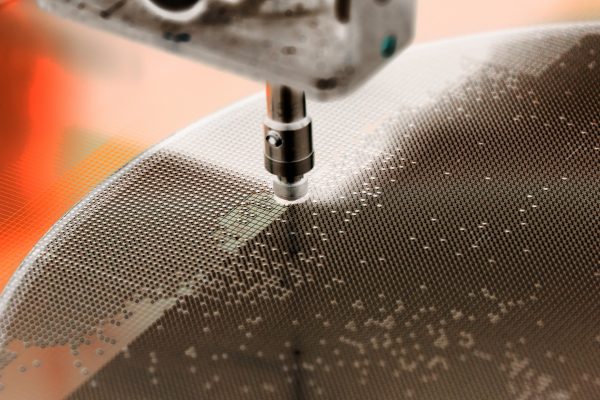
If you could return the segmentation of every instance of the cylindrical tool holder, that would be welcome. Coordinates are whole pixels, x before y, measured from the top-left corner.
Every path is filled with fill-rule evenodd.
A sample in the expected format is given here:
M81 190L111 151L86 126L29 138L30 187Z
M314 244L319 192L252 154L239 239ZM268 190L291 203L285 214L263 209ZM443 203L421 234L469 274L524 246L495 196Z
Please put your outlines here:
M278 196L291 200L300 195L306 194L307 187L303 176L314 167L314 155L312 139L312 121L306 114L306 102L304 93L282 85L275 85L267 84L267 117L264 123L264 154L265 168L272 174L276 175L278 179L275 183L275 191Z

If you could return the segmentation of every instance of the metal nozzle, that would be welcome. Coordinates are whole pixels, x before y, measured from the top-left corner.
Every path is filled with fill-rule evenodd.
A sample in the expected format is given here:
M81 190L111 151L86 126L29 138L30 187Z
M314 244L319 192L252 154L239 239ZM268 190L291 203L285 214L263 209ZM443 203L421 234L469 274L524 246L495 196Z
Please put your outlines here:
M302 177L298 180L294 182L290 182L284 179L278 177L273 180L273 187L275 195L279 198L286 201L295 201L302 198L308 194L308 181L306 177Z
M287 201L295 201L305 196L308 191L308 183L304 175L314 167L314 155L312 141L312 123L306 112L306 102L304 92L295 90L286 86L267 84L267 117L264 122L265 154L265 168L272 174L277 176L273 183L275 195Z

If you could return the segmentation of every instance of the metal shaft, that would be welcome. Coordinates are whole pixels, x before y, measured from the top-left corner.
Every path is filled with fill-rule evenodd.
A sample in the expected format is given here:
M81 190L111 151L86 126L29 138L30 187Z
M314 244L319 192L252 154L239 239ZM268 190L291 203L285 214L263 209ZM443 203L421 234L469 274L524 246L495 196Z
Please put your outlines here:
M265 168L276 177L273 182L275 195L286 200L297 200L306 195L308 191L308 184L304 175L314 167L314 154L312 140L312 120L307 116L305 94L301 91L295 90L287 86L267 84L267 116L264 123L264 154Z

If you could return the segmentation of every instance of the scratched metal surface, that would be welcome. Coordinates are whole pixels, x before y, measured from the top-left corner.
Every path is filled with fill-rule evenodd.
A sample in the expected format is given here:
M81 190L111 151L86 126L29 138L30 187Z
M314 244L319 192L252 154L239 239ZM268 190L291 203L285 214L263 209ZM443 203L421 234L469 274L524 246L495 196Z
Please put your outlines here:
M600 133L600 24L556 27L458 40L413 48L352 97L331 103L309 103L315 122L318 167L310 176L312 192L307 203L286 207L273 202L262 166L260 124L265 109L261 94L188 128L141 156L105 183L56 224L23 263L0 298L1 398L144 399L234 398L521 399L595 399L600 390L600 271L597 265Z
M408 44L413 35L414 0L353 1L341 0L80 0L39 0L40 6L47 10L84 23L132 38L175 53L207 62L259 79L282 83L305 90L312 95L326 98L349 92L389 61L392 54L398 52ZM173 21L163 15L165 5L193 3L188 10L199 7L198 16L187 21ZM163 8L155 11L156 4L162 4Z

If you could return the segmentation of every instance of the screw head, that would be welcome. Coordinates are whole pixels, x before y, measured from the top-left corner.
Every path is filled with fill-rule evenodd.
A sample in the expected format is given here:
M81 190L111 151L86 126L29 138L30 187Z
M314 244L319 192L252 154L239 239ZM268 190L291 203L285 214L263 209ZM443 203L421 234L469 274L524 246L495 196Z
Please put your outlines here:
M283 141L279 133L275 131L272 130L266 135L266 139L269 144L274 147L279 147L282 145Z

